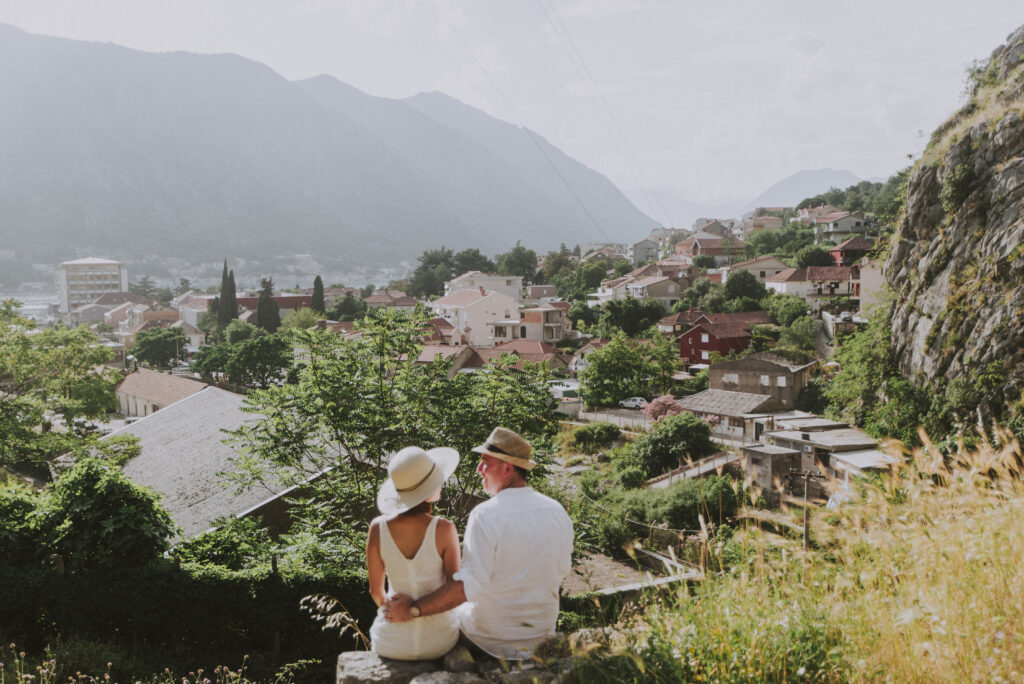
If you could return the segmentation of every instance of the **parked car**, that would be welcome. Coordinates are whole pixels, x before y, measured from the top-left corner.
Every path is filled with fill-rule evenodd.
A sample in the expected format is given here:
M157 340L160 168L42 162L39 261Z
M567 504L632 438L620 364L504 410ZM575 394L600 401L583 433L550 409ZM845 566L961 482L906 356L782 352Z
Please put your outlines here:
M630 397L619 402L619 406L624 408L641 409L646 407L648 403L646 399L642 397Z

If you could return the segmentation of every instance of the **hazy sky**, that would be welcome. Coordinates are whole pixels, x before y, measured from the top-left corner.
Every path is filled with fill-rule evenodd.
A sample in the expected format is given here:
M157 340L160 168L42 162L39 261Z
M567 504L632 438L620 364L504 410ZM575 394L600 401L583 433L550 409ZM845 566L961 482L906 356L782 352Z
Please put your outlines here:
M521 122L626 189L648 185L693 202L746 202L775 181L806 167L847 169L863 178L889 175L922 149L928 134L960 104L966 63L987 56L1024 18L1022 0L815 2L611 0L0 0L0 20L34 33L113 43L150 51L232 52L263 62L287 78L298 79L326 73L374 95L400 97L437 89L505 120ZM657 219L657 207L639 206Z

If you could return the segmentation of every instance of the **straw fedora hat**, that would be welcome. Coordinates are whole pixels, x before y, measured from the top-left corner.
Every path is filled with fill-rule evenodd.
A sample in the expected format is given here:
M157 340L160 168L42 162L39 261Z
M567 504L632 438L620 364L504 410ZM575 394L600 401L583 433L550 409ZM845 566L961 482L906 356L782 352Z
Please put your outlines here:
M452 475L458 466L459 454L455 449L444 447L436 448L426 451L419 447L409 446L394 454L388 465L389 478L382 486L377 497L377 507L383 515L391 515L404 512L423 502L442 486L445 481Z
M473 449L476 453L486 454L529 471L535 466L536 462L529 460L532 453L532 447L525 439L515 432L505 428L498 427L493 430L485 443Z

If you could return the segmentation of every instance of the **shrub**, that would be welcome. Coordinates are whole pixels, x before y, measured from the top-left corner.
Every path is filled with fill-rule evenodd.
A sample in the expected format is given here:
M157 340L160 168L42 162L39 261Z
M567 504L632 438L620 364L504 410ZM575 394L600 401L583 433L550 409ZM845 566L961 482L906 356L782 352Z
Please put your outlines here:
M706 523L718 524L733 517L741 504L733 478L726 476L713 476L706 478L680 481L664 489L639 489L611 494L605 500L609 507L615 509L620 517L634 519L651 525L666 524L672 529L691 530L700 530L699 516L703 516Z
M0 564L21 564L30 562L38 556L38 529L36 513L40 498L27 488L17 485L0 485Z
M70 568L138 567L154 562L169 548L169 540L174 532L174 524L166 511L160 507L157 495L131 482L118 468L98 459L88 458L79 461L54 484L45 504L43 527L55 550L65 556L65 560Z
M637 488L643 486L646 481L642 470L634 467L627 467L617 472L617 476L620 483L624 488L629 489Z
M621 431L617 426L609 422L602 421L579 427L573 434L573 444L580 450L586 453L593 453L610 445L621 436Z
M633 445L633 455L644 470L646 477L650 478L674 468L690 459L697 460L715 452L715 447L710 438L710 428L705 422L687 412L665 418L656 424L654 428L637 439Z
M962 205L970 193L971 186L975 179L975 174L972 166L962 163L950 170L943 179L939 194L939 198L945 211L950 214L955 213Z
M266 529L261 528L254 518L229 518L218 522L220 526L176 545L174 551L181 561L207 565L213 565L235 570L250 566L261 560L266 562L274 545Z

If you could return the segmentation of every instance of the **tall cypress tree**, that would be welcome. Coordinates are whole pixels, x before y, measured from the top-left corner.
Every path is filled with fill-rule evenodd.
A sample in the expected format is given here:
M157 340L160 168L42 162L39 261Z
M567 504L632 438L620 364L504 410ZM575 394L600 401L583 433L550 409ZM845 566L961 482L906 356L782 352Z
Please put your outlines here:
M272 333L276 332L280 326L281 322L278 303L273 299L273 284L272 279L266 278L261 280L261 289L257 305L256 316L256 325Z
M223 265L222 280L220 290L220 303L218 311L218 326L222 328L226 326L233 318L228 314L231 309L231 287L229 281L229 275L226 258Z
M323 282L320 275L317 275L314 280L311 304L311 309L316 312L321 314L325 314L325 302Z
M229 321L238 318L239 310L238 312L237 293L233 269L229 271L228 279L230 300L228 309Z

